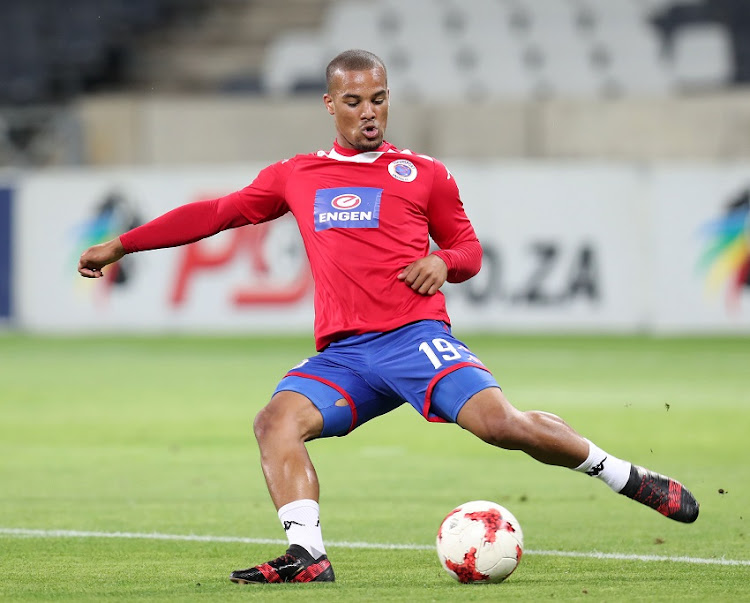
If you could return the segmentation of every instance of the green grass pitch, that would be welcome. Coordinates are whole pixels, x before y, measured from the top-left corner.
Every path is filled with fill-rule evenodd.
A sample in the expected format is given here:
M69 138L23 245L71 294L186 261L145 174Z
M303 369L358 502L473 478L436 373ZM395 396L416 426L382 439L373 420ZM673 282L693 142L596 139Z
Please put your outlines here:
M500 600L693 601L750 600L750 338L701 338L489 336L459 334L493 371L509 398L521 409L539 408L558 414L607 451L681 479L701 500L701 515L694 525L680 525L613 493L602 483L564 469L543 466L519 453L493 449L452 425L428 424L407 406L365 425L347 437L314 442L308 446L320 476L323 531L338 579L335 584L240 586L228 582L228 572L273 558L284 550L283 534L263 481L250 422L286 370L313 352L311 338L105 337L38 337L0 333L0 600L327 601L496 601ZM491 499L512 509L524 528L526 553L516 573L500 585L459 585L442 572L432 545L440 521L454 506L472 499Z

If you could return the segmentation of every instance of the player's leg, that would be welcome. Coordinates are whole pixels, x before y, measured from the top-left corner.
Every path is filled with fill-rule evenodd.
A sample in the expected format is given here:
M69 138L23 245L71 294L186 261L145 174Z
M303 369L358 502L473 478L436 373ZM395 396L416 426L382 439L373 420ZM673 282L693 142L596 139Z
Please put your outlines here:
M269 492L290 544L285 554L271 561L247 569L231 572L230 581L243 584L278 582L303 582L334 581L334 573L325 553L319 519L319 485L317 475L306 448L305 442L320 436L324 426L322 412L305 396L294 391L278 391L256 417L254 423L254 433L260 449L261 465Z
M589 443L558 416L549 413L537 411L520 411L509 403L500 389L496 387L490 387L482 390L468 400L458 414L455 422L484 441L498 447L513 450L521 450L543 463L573 468L580 466L587 458L589 450ZM465 377L471 376L464 372Z
M255 418L254 429L261 453L261 463L267 485L290 545L285 555L258 566L233 572L229 579L241 583L334 581L334 574L326 555L321 532L318 501L319 487L316 473L304 443L318 437L344 436L361 424L390 410L401 403L381 396L358 374L350 368L361 364L358 346L332 344L327 350L296 367L280 382L270 402Z
M490 444L503 448L521 450L543 463L567 467L598 478L606 483L615 491L644 504L677 521L692 523L698 516L698 504L693 495L678 482L608 454L576 432L560 418L552 414L538 411L519 411L508 402L496 381L464 343L455 338L448 327L434 321L423 321L393 332L404 340L400 346L398 341L387 343L400 355L395 369L401 366L409 375L398 375L394 382L408 384L399 391L427 419L455 422ZM419 379L425 386L417 391L411 384Z
M306 499L318 501L319 495L319 485L315 470L304 443L319 436L323 428L323 418L319 409L305 396L294 391L278 391L271 400L256 416L253 426L261 457L261 465L268 489L277 511L282 507L294 501Z
M598 478L606 483L615 491L652 508L664 515L678 521L689 523L697 518L699 506L692 494L677 481L626 461L605 452L576 432L560 418L552 414L538 411L520 411L509 403L499 388L489 387L471 396L457 414L456 421L460 426L476 435L486 442L505 449L521 450L538 460L547 464L563 466Z

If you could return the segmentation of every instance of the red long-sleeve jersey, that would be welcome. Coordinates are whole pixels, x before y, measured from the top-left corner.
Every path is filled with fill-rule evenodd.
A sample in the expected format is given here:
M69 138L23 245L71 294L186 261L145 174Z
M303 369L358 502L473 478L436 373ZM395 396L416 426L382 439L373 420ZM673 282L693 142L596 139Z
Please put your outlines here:
M444 165L431 157L397 149L386 141L376 152L360 152L344 149L335 142L332 150L297 156L266 167L249 186L218 199L184 205L119 237L127 253L186 244L226 229L272 220L291 211L298 223L315 282L315 336L317 350L350 335L391 330L417 320L432 319L450 322L442 292L429 296L418 294L397 277L404 267L429 253L430 236L441 250L433 252L446 262L449 282L462 282L477 273L481 266L482 250L473 228L464 211L456 183Z

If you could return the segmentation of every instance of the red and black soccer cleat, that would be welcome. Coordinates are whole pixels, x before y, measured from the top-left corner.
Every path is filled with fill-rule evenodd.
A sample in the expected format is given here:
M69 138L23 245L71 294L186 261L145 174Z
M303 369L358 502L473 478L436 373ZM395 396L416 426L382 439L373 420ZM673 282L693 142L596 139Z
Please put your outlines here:
M692 493L677 481L639 466L632 465L628 481L623 489L619 493L654 509L663 515L674 520L685 523L692 523L697 519L699 512L699 505Z
M292 583L321 582L333 582L335 578L333 569L326 555L324 555L315 560L304 547L292 544L287 550L285 554L271 561L247 569L234 571L230 576L231 581L240 584L258 584L291 582Z

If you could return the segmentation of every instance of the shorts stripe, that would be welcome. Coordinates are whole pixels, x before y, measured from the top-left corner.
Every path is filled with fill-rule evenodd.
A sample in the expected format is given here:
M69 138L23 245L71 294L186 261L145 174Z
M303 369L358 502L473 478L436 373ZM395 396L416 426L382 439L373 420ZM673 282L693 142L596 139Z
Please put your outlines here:
M350 395L338 385L324 378L314 375L307 374L297 371L291 371L286 374L287 377L292 376L311 379L320 382L337 391L347 402L350 408L352 415L351 423L347 433L351 432L357 426L357 411L356 406Z
M448 422L439 417L429 417L429 412L431 404L431 397L434 388L440 380L447 375L459 369L467 367L472 367L481 369L491 374L491 372L483 365L470 362L462 362L446 368L438 373L433 377L428 385L425 396L422 412L423 417L430 422Z

